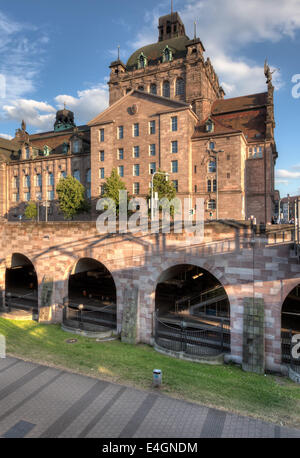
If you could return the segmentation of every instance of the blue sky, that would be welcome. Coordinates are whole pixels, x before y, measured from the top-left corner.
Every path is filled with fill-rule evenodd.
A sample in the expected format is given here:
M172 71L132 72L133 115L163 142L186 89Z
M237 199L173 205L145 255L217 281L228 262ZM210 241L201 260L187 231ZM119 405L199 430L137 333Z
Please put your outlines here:
M27 122L27 129L30 133L52 129L55 112L66 102L68 107L74 111L77 124L84 124L105 108L108 102L107 82L110 62L117 57L117 45L121 45L121 58L125 63L132 52L143 45L157 41L157 19L170 11L170 1L120 0L107 1L99 0L42 0L11 0L0 3L0 84L5 77L6 93L0 88L0 136L13 136L22 119ZM275 91L276 141L279 154L276 169L276 185L282 196L300 194L300 159L299 154L300 132L300 87L293 90L298 99L293 97L292 91L300 75L300 0L174 0L174 10L179 11L186 27L187 34L193 36L193 21L197 19L197 33L206 48L206 56L210 57L228 97L243 95L267 90L262 66L266 56L271 67L277 70L274 76Z

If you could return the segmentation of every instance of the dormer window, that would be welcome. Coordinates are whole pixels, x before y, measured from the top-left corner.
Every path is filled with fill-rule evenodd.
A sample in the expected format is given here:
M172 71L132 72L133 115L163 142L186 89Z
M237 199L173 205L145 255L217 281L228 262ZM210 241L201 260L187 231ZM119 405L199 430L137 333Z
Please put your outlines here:
M213 132L214 130L214 124L212 120L210 118L206 123L205 128L206 132Z
M168 46L169 45L167 45L163 52L163 62L169 62L173 60L172 52Z
M147 59L143 52L142 52L138 58L138 69L141 69L146 67L147 65Z

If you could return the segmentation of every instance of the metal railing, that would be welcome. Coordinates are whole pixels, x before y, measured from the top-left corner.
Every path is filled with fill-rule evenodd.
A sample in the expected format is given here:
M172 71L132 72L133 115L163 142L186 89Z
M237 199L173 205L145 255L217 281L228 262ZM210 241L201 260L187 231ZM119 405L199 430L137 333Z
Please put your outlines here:
M63 323L67 326L72 327L78 329L89 331L100 331L106 329L116 329L116 308L113 304L97 309L94 306L93 310L85 307L86 306L81 307L76 304L71 304L68 306L64 306L63 311Z
M175 324L168 323L163 318L159 318L156 314L155 323L155 341L158 346L164 349L200 357L203 356L216 356L230 351L230 331L229 327L224 325L226 320L218 320L213 324L196 327L187 322L179 322Z
M222 286L218 286L202 293L198 293L175 301L175 312L177 313L187 308L190 309L191 306L195 306L208 305L216 300L219 301L226 299L227 297Z

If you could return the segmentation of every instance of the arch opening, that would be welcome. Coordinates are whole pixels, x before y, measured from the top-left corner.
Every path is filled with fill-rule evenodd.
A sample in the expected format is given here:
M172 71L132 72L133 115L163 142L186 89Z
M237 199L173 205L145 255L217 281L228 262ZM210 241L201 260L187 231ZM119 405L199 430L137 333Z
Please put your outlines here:
M288 294L282 306L281 315L281 329L282 363L289 364L293 365L293 369L300 373L300 359L292 357L292 343L291 341L293 336L300 333L300 283Z
M116 329L117 325L116 320L117 316L116 309L116 288L115 283L111 274L103 264L91 258L83 258L78 261L70 275L68 283L68 300L64 310L64 323L68 326L93 332L101 332L110 329Z
M161 274L156 288L155 301L156 316L155 335L156 346L177 352L182 352L196 356L213 356L230 352L230 306L227 294L221 283L209 272L195 265L182 264L171 267Z
M32 313L32 318L36 320L38 313L38 281L36 271L31 261L25 256L18 253L12 254L11 267L6 269L5 276L5 304L8 312L12 312L19 311L20 315L23 312L28 313Z

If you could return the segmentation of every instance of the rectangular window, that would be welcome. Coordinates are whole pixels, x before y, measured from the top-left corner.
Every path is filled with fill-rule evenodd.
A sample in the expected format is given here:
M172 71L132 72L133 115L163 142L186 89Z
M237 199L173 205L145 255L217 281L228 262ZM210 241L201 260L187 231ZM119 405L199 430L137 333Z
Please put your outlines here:
M100 195L102 196L104 193L104 185L101 185L100 188Z
M174 153L178 153L178 141L172 141L171 144L171 152Z
M29 200L30 202L30 192L25 192L24 195L24 201L28 202Z
M227 179L230 179L231 176L230 173L227 173Z
M156 154L156 146L155 144L151 144L150 146L149 144L149 155L151 156L155 156Z
M100 161L100 162L104 162L105 158L105 152L104 151L100 151L99 157Z
M134 146L133 149L133 157L135 158L139 158L140 154L140 150L139 146Z
M104 129L100 129L99 134L99 136L100 142L104 142Z
M36 176L35 174L35 186L40 187L42 186L42 178L41 174L37 174Z
M216 173L216 163L215 161L211 161L209 162L208 171L210 173Z
M217 181L215 180L213 180L213 192L217 192Z
M25 175L24 178L24 187L26 188L30 188L30 177L29 175Z
M73 174L74 178L80 182L80 171L79 170L75 170Z
M178 161L176 160L177 161L172 161L171 164L171 172L174 173L178 173Z
M119 126L118 129L118 139L123 139L124 137L124 130L123 126Z
M19 178L18 177L14 177L13 182L13 186L14 188L18 188L19 186Z
M118 149L118 158L119 160L123 160L124 158L124 150L125 149L122 148Z
M149 124L149 134L155 134L156 130L156 128L155 121L150 121Z
M19 194L18 193L14 193L13 196L13 202L18 202L19 200Z
M124 177L124 166L119 166L118 169L118 173L120 177Z
M140 168L139 164L135 164L133 167L133 176L139 176L140 172Z
M178 180L172 180L173 184L175 188L176 192L178 192Z
M177 131L178 129L178 120L177 116L173 117L171 119L171 128L173 132Z
M99 175L100 179L104 179L105 177L105 169L104 168L100 168Z
M197 171L197 166L195 164L194 168L194 172L196 175Z
M133 126L133 135L134 137L138 137L139 135L139 123L135 123Z
M26 159L30 159L30 154L29 147L26 147L25 150L25 155Z
M197 193L197 185L195 185L194 188L194 192Z
M138 195L139 195L140 191L140 184L138 183L134 183L133 186L133 194Z
M48 191L47 194L47 199L50 201L54 200L54 191L52 190L50 191Z
M153 175L156 171L156 163L154 162L152 163L150 163L149 166L149 173Z

